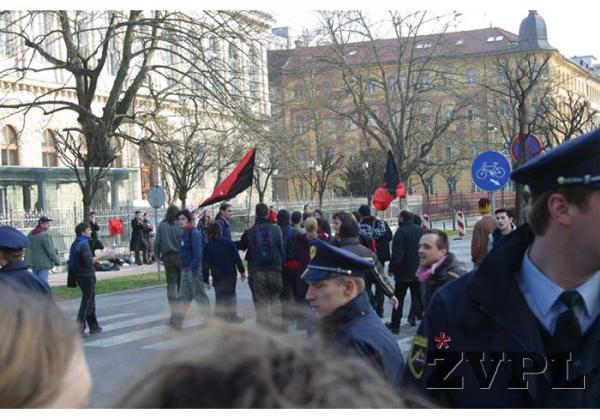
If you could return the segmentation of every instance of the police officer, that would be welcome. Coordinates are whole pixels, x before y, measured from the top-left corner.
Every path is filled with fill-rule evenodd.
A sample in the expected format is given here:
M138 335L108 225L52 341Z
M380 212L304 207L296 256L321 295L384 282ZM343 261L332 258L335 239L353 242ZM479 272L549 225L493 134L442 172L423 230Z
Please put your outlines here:
M535 407L539 408L566 407L600 407L600 262L600 129L565 143L516 169L510 177L517 182L529 185L533 198L529 215L530 224L519 227L490 252L478 270L447 284L432 299L429 310L414 339L403 377L404 382L421 390L441 404L453 407Z
M373 267L373 262L364 259L353 253L333 246L320 240L310 240L310 252L311 260L302 276L308 285L306 298L319 320L320 327L324 340L342 351L349 351L371 363L392 385L398 386L401 372L404 362L395 338L382 323L372 308L365 290L364 274Z
M15 228L8 226L0 226L0 281L5 284L16 285L30 290L47 294L51 293L49 286L41 281L37 276L27 270L27 267L23 261L24 254L24 250L30 243L28 238Z

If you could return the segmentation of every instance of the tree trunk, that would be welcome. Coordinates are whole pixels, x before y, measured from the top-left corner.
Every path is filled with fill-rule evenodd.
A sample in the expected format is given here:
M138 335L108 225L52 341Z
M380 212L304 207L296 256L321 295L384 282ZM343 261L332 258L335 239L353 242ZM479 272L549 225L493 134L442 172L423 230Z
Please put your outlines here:
M259 198L259 203L264 203L264 201L265 191L260 190L262 189L257 188L257 190Z

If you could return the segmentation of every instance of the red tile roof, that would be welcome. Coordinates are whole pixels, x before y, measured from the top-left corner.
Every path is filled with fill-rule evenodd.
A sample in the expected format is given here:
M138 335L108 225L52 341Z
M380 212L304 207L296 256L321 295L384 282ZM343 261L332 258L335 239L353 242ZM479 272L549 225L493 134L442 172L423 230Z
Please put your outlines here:
M489 28L439 34L424 35L409 39L407 43L401 46L407 50L403 53L404 61L415 43L414 58L431 56L436 57L450 57L455 58L463 56L489 54L508 50L518 42L518 36L501 28L494 27ZM305 67L307 61L317 62L317 66L325 68L328 61L335 60L336 54L331 45L311 47L302 47L292 50L269 51L269 70L288 72L300 71ZM391 39L375 40L375 52L370 42L361 42L345 44L344 49L347 63L359 65L368 62L376 62L378 56L382 63L397 62L400 56L398 39ZM430 43L430 47L418 48L419 45L426 45ZM490 42L491 38L498 40Z

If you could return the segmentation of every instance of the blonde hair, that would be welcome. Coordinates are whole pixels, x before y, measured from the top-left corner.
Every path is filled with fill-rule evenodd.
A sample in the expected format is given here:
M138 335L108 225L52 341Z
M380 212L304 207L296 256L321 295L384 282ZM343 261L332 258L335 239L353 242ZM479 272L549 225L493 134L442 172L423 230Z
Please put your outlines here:
M24 289L0 284L0 408L36 408L47 407L57 396L63 386L62 380L68 371L79 340L76 324L64 314L50 298L44 295L31 293Z
M318 232L318 223L317 219L313 217L308 217L304 223L304 228L306 229L307 235L309 238L314 239L318 237L317 230Z
M360 277L350 276L343 276L341 277L334 278L334 279L338 285L342 285L347 281L352 281L355 285L358 294L362 293L366 288L366 284L364 278Z

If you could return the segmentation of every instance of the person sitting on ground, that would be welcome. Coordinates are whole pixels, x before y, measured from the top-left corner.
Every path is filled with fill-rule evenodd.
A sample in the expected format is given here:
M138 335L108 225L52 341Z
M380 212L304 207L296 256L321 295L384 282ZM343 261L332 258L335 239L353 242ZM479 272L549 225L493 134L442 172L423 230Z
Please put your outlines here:
M287 408L384 408L425 407L430 405L408 394L395 392L373 369L358 358L341 356L337 353L330 353L320 341L311 342L311 347L308 352L306 346L287 337L275 335L260 329L249 329L236 325L213 322L176 353L134 387L120 404L120 408L147 408L162 409L171 408L194 409L255 408L264 409Z
M76 324L60 310L53 301L19 286L0 283L0 352L0 408L87 408L91 387L91 378L81 340L78 335Z

